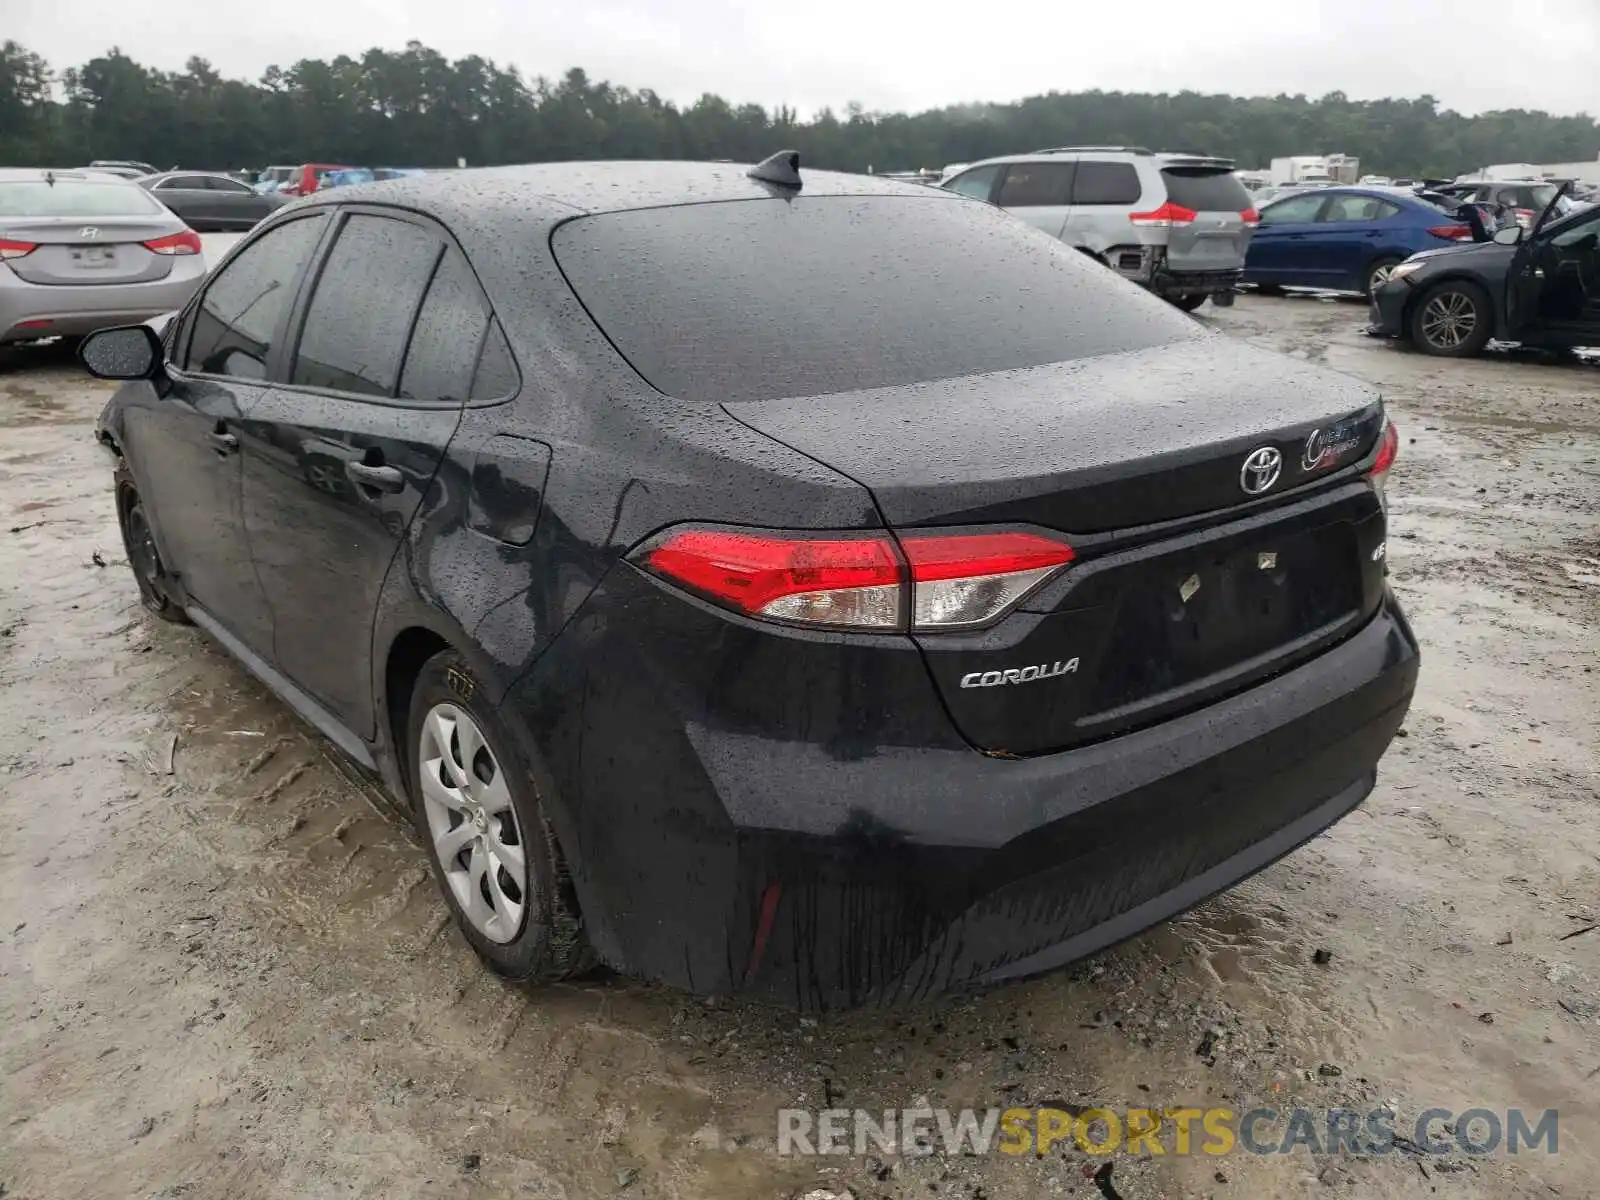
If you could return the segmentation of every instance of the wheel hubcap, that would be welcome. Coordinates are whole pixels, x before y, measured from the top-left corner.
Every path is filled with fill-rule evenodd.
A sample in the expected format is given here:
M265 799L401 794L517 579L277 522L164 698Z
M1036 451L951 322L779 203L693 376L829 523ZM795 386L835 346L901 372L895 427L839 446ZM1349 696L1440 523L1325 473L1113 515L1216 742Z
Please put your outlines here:
M1447 349L1458 347L1471 336L1477 321L1475 309L1469 297L1459 292L1448 292L1431 298L1425 307L1422 319L1423 334L1432 345Z
M433 705L423 721L418 764L426 818L433 844L450 890L474 929L495 943L511 942L521 931L527 905L527 848L503 774L483 732L468 713L451 703Z

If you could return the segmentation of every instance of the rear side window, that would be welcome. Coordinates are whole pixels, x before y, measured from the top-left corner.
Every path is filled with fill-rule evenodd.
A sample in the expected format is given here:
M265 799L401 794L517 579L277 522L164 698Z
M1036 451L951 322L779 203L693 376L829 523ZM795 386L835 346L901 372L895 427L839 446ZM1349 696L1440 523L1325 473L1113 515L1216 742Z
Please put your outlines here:
M1068 203L1072 179L1072 165L1068 163L1017 163L1009 166L995 202L1002 207L1064 206Z
M573 219L556 229L551 247L579 299L626 359L655 388L683 399L728 402L843 392L999 371L1159 345L1207 335L1172 306L1118 279L1077 251L992 207L960 203L934 194L924 197L821 197L713 203L607 213Z
M1323 223L1370 222L1388 219L1401 211L1398 205L1376 197L1356 195L1341 195L1332 198L1320 218Z
M191 371L250 379L263 379L277 329L292 298L294 282L310 258L328 219L321 214L280 224L244 248L215 275L204 292L195 313L184 366Z
M408 221L358 214L349 218L324 262L305 319L290 380L293 384L382 397L394 396L411 327L431 280L442 242L434 233Z
M1197 168L1166 168L1161 171L1170 202L1197 212L1215 212L1238 213L1252 207L1251 195L1231 171Z
M946 189L971 198L987 201L1002 167L998 164L972 169L954 178L945 185Z
M474 401L488 401L504 399L516 391L520 384L520 379L502 330L497 322L491 322L473 380L469 398Z
M1071 201L1076 205L1124 205L1136 203L1141 198L1142 188L1133 164L1122 163L1078 161Z
M451 249L440 263L423 302L407 352L399 390L400 398L428 402L465 400L468 393L489 317L473 275L461 253Z
M59 179L52 185L40 180L0 182L0 217L56 217L146 216L166 211L140 187L132 183L92 182Z
M1323 195L1313 193L1291 197L1271 204L1260 212L1260 223L1265 226L1313 222L1326 199Z

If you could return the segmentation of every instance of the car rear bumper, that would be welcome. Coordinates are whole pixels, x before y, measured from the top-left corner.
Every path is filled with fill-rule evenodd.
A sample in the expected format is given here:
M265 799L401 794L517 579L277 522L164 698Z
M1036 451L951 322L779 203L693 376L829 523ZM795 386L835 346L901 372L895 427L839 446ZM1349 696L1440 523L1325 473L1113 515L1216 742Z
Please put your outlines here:
M1418 647L1395 600L1388 596L1361 630L1309 663L1207 707L1129 734L1066 752L1022 759L985 756L962 744L849 746L797 736L784 740L697 723L675 747L654 746L650 706L639 706L624 727L604 729L613 681L583 684L581 736L538 737L536 782L572 861L574 882L595 946L610 964L702 992L742 991L803 1008L899 1002L941 990L1045 971L1119 941L1245 878L1324 829L1360 802L1372 788L1376 765L1408 710L1418 673ZM549 723L551 696L515 687L508 698L525 730ZM654 708L671 713L671 688L652 696Z
M1192 271L1178 271L1163 267L1155 272L1152 283L1153 289L1165 296L1211 295L1233 291L1243 280L1243 269Z
M0 344L56 336L80 336L108 326L142 322L184 306L206 276L203 255L193 255L177 261L166 279L145 283L86 286L50 286L27 283L0 266Z

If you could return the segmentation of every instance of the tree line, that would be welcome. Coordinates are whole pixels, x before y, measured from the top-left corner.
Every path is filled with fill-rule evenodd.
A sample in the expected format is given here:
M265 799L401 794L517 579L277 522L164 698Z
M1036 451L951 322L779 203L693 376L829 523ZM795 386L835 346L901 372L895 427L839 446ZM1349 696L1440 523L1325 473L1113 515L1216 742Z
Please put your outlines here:
M1276 155L1342 152L1359 156L1364 170L1398 175L1450 177L1495 162L1588 160L1600 153L1600 124L1587 114L1564 116L1518 109L1467 116L1441 107L1434 97L1353 101L1343 94L1243 97L1196 93L1052 92L1011 103L956 105L914 114L870 112L855 104L802 119L793 108L734 103L708 92L690 105L673 104L649 89L618 87L573 68L559 79L531 78L476 54L453 61L414 40L399 52L372 47L357 58L303 59L286 68L270 66L256 82L224 78L203 58L191 57L182 73L147 68L116 49L60 72L13 40L0 45L0 165L72 166L105 157L220 170L313 160L400 166L482 165L595 158L758 159L780 148L796 148L811 165L851 171L908 170L1063 144L1127 144L1225 155L1248 167L1264 166Z

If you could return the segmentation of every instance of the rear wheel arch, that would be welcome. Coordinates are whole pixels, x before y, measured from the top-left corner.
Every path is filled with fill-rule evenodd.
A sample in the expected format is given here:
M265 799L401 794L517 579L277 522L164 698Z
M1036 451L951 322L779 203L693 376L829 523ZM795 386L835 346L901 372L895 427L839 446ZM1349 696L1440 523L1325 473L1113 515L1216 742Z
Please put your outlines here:
M437 653L454 648L451 642L433 629L418 625L410 625L399 631L390 642L383 663L381 703L385 730L404 774L410 773L406 752L407 725L412 695L422 667Z

